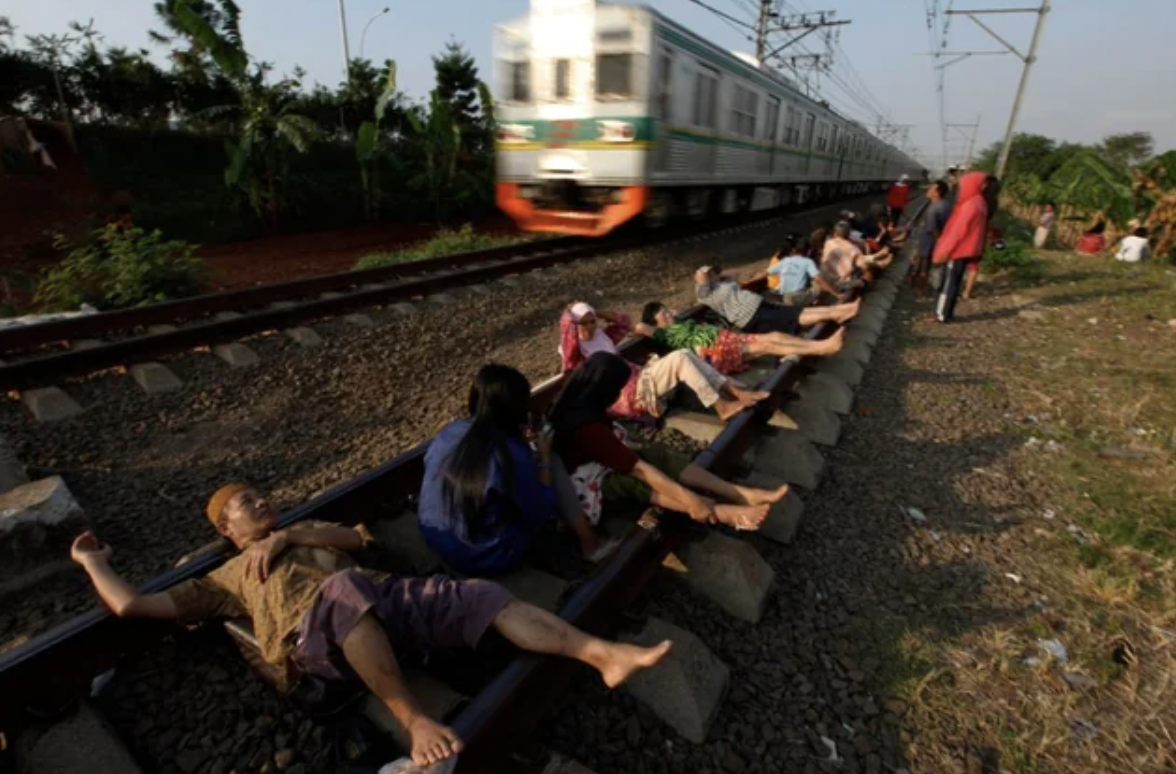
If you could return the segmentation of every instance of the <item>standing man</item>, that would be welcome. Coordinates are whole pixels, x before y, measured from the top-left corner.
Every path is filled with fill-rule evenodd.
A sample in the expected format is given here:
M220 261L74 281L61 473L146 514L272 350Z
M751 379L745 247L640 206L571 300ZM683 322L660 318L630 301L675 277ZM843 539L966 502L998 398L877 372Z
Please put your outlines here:
M948 198L950 190L947 182L942 179L932 184L926 193L930 202L917 236L916 249L916 259L912 266L910 277L910 285L922 296L926 295L931 264L936 245L946 226L950 217L952 208Z
M1034 236L1034 245L1038 250L1043 249L1048 241L1056 216L1056 209L1053 202L1049 202L1045 206L1044 210L1039 219L1038 223Z
M935 319L942 323L950 322L954 317L955 306L965 279L965 272L970 262L978 261L983 254L986 243L988 212L984 191L987 175L981 172L973 172L964 175L960 182L957 202L944 230L935 246L932 260L935 265L946 265L946 276L936 304Z
M909 175L903 174L898 182L892 185L889 191L887 199L887 203L890 210L890 214L895 224L898 224L905 209L909 201L910 194Z

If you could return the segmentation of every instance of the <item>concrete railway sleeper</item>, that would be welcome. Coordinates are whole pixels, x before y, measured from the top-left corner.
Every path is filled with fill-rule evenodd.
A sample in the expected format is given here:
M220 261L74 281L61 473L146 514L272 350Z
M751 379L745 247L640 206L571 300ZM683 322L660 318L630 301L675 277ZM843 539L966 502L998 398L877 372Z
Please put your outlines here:
M761 616L773 582L773 572L749 544L718 530L700 531L685 518L650 511L628 528L616 552L571 590L564 581L526 569L504 583L520 598L557 611L565 621L592 634L615 634L619 612L627 609L663 566L728 613L753 623ZM820 480L823 461L813 444L836 442L828 427L849 408L854 386L845 382L839 367L792 357L756 366L746 379L771 396L739 414L719 430L701 429L709 445L694 461L703 469L758 485L787 482L814 488ZM117 619L105 610L91 611L0 655L0 729L27 726L30 715L52 714L90 691L96 677L166 636L172 627L155 621ZM464 742L464 751L436 770L467 772L521 770L517 753L528 748L535 728L577 673L565 659L529 654L518 656L468 700L425 676L411 675L409 683L430 697L426 703L439 716L460 707L450 724ZM665 663L627 683L626 689L685 738L702 741L726 693L727 670L698 638L664 621L650 619L622 638L640 645L673 638L677 647ZM281 516L280 528L311 518L354 525L357 514L387 514L389 503L406 503L420 488L426 443L363 475L336 487ZM423 544L409 514L369 525L394 562L418 574L441 565ZM906 264L900 260L866 294L874 313L870 326L850 324L845 362L866 362ZM196 552L186 563L144 585L144 592L160 591L211 571L227 558L224 544ZM787 544L795 535L804 506L792 493L774 507L762 531L767 538ZM559 392L563 376L541 384L532 392L531 410L545 412ZM249 628L233 624L228 630L251 663L256 655ZM645 340L629 340L621 347L624 357L642 363L651 353ZM546 762L531 758L534 771L584 771L556 756ZM831 335L837 326L824 322L804 334L814 341ZM94 726L92 711L84 708L71 722ZM382 713L368 701L360 706L377 719ZM697 319L703 311L696 306L684 314ZM396 737L395 723L385 726Z

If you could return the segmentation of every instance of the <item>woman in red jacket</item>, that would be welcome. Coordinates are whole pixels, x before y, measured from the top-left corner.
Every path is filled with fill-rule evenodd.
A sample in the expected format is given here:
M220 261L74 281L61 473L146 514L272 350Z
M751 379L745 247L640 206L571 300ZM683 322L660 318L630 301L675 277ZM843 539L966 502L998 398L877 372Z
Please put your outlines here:
M986 174L981 172L972 172L963 176L959 185L957 201L951 216L935 248L932 261L938 266L946 265L946 274L941 291L936 303L935 316L939 322L948 322L953 319L956 305L965 277L965 272L970 261L978 260L983 254L986 241L988 213L988 207L984 194Z

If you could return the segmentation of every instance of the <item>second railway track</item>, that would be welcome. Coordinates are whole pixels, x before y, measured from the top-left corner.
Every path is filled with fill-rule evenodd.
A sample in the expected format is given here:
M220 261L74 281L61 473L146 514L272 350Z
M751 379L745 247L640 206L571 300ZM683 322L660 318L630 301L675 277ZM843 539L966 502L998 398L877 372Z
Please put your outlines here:
M126 309L0 329L0 389L21 390L113 367L126 366L204 346L209 346L374 306L406 302L582 259L768 223L786 215L778 211L729 216L713 224L686 224L672 228L595 240L571 237L538 240L476 252L439 257L373 269L346 272Z

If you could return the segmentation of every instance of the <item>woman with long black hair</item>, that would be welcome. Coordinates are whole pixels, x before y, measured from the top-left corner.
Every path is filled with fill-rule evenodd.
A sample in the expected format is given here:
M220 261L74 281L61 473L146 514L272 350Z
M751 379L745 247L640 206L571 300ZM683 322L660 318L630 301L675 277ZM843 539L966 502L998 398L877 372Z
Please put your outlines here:
M742 530L758 530L772 505L787 494L788 486L767 490L732 484L693 464L688 458L662 445L649 445L637 452L627 446L608 416L608 408L614 404L629 378L629 366L620 356L600 351L587 359L568 379L550 414L555 436L555 448L569 470L583 509L591 521L597 521L604 501L616 499L634 501L681 512L702 523L720 523ZM730 502L722 505L691 490L700 488Z
M552 435L540 435L534 454L526 438L529 416L530 385L525 376L511 367L491 364L480 369L469 392L469 418L454 421L440 431L427 450L418 513L421 532L427 544L455 569L465 574L487 574L508 570L517 565L533 543L541 527L559 515L569 524L586 559L600 559L602 548L581 508L561 463L552 454Z

